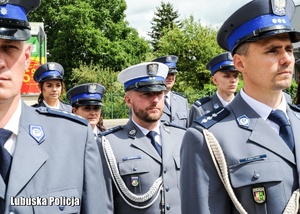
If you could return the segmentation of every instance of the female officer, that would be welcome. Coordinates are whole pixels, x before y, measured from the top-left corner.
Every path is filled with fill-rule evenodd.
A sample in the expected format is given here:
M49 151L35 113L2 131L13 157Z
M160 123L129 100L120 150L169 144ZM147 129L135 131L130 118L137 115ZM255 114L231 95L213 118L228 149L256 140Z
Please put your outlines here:
M34 76L34 80L39 83L39 87L41 91L41 92L38 98L38 103L31 106L36 107L38 107L43 106L58 109L69 112L72 112L72 107L68 104L63 102L60 98L62 94L64 91L64 84L63 80L64 70L62 66L58 63L54 62L49 62L42 65L35 71Z
M95 135L101 132L106 130L103 125L103 121L101 109L102 103L102 98L106 90L105 87L100 84L94 83L85 83L87 84L82 84L74 87L67 92L67 97L71 102L72 108L72 112L88 120L88 121L92 128Z

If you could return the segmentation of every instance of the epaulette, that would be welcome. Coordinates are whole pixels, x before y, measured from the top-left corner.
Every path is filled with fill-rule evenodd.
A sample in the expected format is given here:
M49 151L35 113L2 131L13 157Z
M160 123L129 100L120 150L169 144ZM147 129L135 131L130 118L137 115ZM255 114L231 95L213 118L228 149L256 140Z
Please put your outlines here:
M194 102L194 106L195 104L198 108L199 107L205 103L211 100L211 97L206 97L202 98Z
M123 126L118 126L111 128L99 133L98 136L99 137L105 136L112 133L122 129L125 127Z
M31 105L31 107L36 107L34 108L39 107L39 104L37 103L35 104Z
M227 109L223 107L220 107L200 117L196 120L194 121L205 128L209 128L224 118L230 114L230 111Z
M292 110L299 112L300 112L300 106L298 105L296 105L288 103L288 104Z
M171 92L182 97L186 99L187 99L184 95L178 92L174 91Z
M73 121L78 122L85 125L88 125L88 121L84 118L77 115L75 115L75 114L60 110L48 108L49 107L38 107L40 108L36 108L36 111L40 113L40 114L51 115L62 117L69 119Z
M185 127L172 123L168 121L164 121L163 124L163 125L167 126L171 126L176 128L180 128L181 129L186 130L186 127Z

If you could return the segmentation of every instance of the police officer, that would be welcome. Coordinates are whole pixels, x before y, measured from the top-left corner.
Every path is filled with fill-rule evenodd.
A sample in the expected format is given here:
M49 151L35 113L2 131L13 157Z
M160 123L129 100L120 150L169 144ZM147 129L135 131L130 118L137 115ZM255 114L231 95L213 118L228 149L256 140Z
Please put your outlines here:
M176 64L178 60L178 57L174 55L167 55L169 56L165 56L154 59L153 62L160 62L166 64L169 68L168 74L166 78L166 85L165 98L164 96L165 101L165 105L162 117L161 118L162 121L166 121L180 125L184 127L187 127L189 123L188 120L189 113L188 100L181 94L177 92L171 90L174 85L176 80L177 70Z
M102 98L106 90L104 86L100 84L94 83L86 83L74 87L70 89L67 93L67 97L70 101L72 106L72 112L88 120L88 121L92 128L95 135L97 135L102 131L106 130L103 124L102 111L101 112L102 102Z
M41 91L41 92L38 98L38 103L37 103L31 106L35 107L39 107L41 106L48 107L58 109L69 112L73 111L72 110L72 106L62 101L60 98L64 91L64 83L63 79L64 73L64 69L59 63L55 62L48 62L38 67L38 68L35 72L33 77L35 81L39 83L38 85Z
M290 86L292 79L295 60L293 53L293 43L300 41L300 32L295 31L290 22L296 6L292 0L281 1L275 0L254 0L244 5L231 15L222 25L217 35L217 41L220 47L232 53L235 68L243 75L244 85L232 102L225 107L221 107L196 120L186 132L183 141L181 151L181 185L182 213L298 213L299 183L300 163L298 158L300 150L300 136L299 132L300 120L300 113L299 108L288 103L282 91Z
M39 213L84 213L88 214L95 213L107 213L104 179L99 151L92 132L86 121L73 114L45 107L33 108L26 105L21 99L20 90L26 70L30 63L31 45L25 41L30 38L30 27L26 14L40 6L40 0L21 1L7 0L0 3L0 92L0 214L24 213L28 214Z
M125 102L131 108L132 116L126 125L117 127L102 133L101 142L99 145L101 153L107 163L105 175L109 197L109 204L111 204L111 213L127 214L144 213L173 213L171 214L181 213L180 209L179 182L179 151L185 128L167 123L163 124L160 120L164 105L165 78L168 72L168 67L162 63L154 62L148 62L135 65L128 68L119 73L118 80L124 84L125 92Z
M225 106L232 101L234 97L234 93L236 92L239 80L239 72L235 69L230 52L226 52L216 56L209 61L206 66L207 69L210 70L212 77L212 82L216 85L217 91L210 97L205 97L198 100L194 102L190 109L189 117L190 126L194 120L215 109L219 107Z

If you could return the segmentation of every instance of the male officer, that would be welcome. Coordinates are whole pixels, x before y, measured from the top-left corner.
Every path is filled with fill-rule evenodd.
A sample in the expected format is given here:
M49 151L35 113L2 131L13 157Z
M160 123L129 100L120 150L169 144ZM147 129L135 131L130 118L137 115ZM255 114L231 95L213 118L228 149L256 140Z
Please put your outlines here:
M100 213L107 213L104 181L99 152L91 129L87 127L87 122L63 112L43 107L37 109L27 106L21 101L20 91L25 71L28 67L30 62L30 44L24 42L30 38L30 26L25 15L39 6L40 0L21 1L7 0L0 3L0 108L0 213L27 213Z
M166 88L164 80L168 72L168 67L162 63L154 62L148 62L132 66L122 71L118 76L118 80L123 83L126 93L124 98L126 103L131 108L132 116L126 125L117 127L102 133L101 143L99 143L100 152L105 159L103 163L107 162L103 169L107 168L107 172L104 171L109 199L109 204L112 204L111 213L127 214L144 213L181 213L180 209L179 180L179 153L182 137L185 132L185 128L167 123L161 124L160 119L164 106L164 91Z
M65 87L63 79L64 73L64 69L59 63L53 62L49 62L39 66L35 72L33 77L35 81L35 82L39 83L39 88L41 92L38 98L38 103L37 103L31 106L34 107L38 107L42 106L52 108L58 109L69 112L72 112L72 106L67 103L63 102L60 98L62 94L65 90Z
M210 70L212 77L212 82L217 86L217 91L210 97L205 97L198 100L194 102L190 109L189 116L189 127L193 122L193 121L202 116L219 107L225 106L232 101L234 97L234 93L236 92L239 80L239 72L235 69L230 52L226 52L216 56L209 61L206 66L207 69Z
M217 36L218 45L232 53L235 68L242 73L244 81L244 87L226 107L222 107L198 119L187 131L183 140L181 152L181 185L182 213L284 213L298 213L298 210L292 209L298 207L300 162L299 158L300 146L299 141L300 111L297 107L287 103L282 90L290 87L295 62L292 43L300 41L300 32L295 31L289 23L296 7L292 0L281 1L273 0L254 0L240 8L227 19L221 27Z
M171 90L175 83L176 79L177 69L176 64L178 60L178 57L174 55L167 55L169 56L165 56L154 59L152 62L160 62L166 64L169 68L168 74L166 78L166 85L165 98L164 96L165 101L165 105L162 117L161 116L161 121L166 121L180 125L184 127L187 127L189 123L188 121L189 109L188 105L188 101L184 96L177 92Z

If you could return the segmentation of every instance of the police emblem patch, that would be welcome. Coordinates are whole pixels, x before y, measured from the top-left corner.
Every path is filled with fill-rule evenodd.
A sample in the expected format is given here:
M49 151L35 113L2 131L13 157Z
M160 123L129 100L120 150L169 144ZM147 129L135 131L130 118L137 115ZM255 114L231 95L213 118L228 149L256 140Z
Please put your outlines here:
M253 198L256 203L261 204L265 203L267 199L266 190L265 192L265 187L253 187L252 190L252 194Z
M237 120L239 124L239 125L247 127L251 126L250 125L250 119L245 115L243 115L239 117L238 116Z
M147 72L149 76L156 76L158 72L158 64L150 64L148 65L147 66Z
M42 127L37 125L30 125L29 128L29 134L39 143L37 144L41 144L41 143L44 138L45 134Z
M271 1L272 5L272 9L274 14L277 15L281 16L286 15L286 0L273 0Z
M139 185L139 177L137 176L131 176L131 182L132 186L134 186L135 187Z

